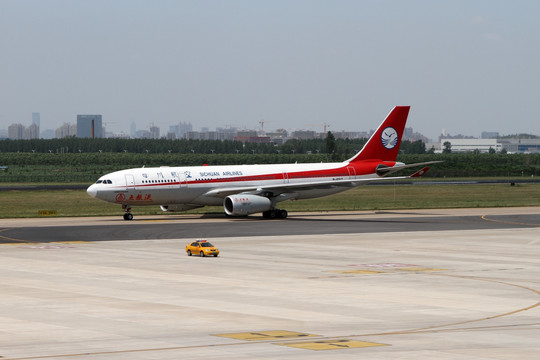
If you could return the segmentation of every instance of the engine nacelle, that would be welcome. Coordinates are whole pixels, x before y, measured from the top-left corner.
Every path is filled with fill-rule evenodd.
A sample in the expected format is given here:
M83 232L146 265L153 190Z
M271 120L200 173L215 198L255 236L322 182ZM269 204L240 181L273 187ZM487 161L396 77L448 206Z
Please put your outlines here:
M227 215L232 216L243 216L255 213L262 212L272 209L272 201L268 198L262 196L247 194L240 194L236 195L227 196L224 200L224 210Z
M202 207L202 205L198 205L180 204L171 204L167 205L161 205L160 207L162 211L167 212L186 211L188 210L197 208Z

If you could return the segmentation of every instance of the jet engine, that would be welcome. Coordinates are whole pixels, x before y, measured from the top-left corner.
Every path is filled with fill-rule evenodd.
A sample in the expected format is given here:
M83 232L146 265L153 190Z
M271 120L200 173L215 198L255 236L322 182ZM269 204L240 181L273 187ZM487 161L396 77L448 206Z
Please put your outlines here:
M238 194L234 195L228 196L224 199L224 210L227 215L232 216L244 216L255 213L267 211L272 208L272 201L268 198L261 196L249 194Z

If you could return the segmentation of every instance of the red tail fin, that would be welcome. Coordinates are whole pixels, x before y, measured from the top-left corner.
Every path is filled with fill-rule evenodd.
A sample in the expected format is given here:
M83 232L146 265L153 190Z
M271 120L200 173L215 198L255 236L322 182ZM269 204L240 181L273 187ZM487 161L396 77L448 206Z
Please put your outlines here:
M366 160L372 160L395 161L398 153L410 106L396 106L390 113L382 123L364 146L360 152L347 161L352 162Z

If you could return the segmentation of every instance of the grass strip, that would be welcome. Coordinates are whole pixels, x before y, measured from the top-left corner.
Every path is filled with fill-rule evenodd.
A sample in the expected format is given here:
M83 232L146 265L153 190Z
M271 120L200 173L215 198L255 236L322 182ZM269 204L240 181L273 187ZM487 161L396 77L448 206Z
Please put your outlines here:
M362 186L331 196L308 200L294 201L287 201L277 206L292 212L317 211L391 210L400 209L441 208L507 207L532 206L540 206L540 184L518 184L514 187L507 184L468 184L464 185L408 185ZM44 190L28 191L13 190L0 192L0 218L26 218L39 217L39 210L54 210L59 217L122 215L123 211L119 205L107 203L90 197L84 190ZM149 206L133 207L132 211L135 216L142 215L164 214L157 205ZM187 213L223 213L222 207L207 207L190 211Z

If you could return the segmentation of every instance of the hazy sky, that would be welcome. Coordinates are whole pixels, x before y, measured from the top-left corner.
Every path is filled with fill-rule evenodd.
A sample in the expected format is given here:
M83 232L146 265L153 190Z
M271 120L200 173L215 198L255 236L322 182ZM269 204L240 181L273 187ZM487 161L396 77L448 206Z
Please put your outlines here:
M41 129L56 128L64 122L75 122L77 114L102 114L108 130L129 132L129 124L134 121L139 129L147 129L151 123L160 126L162 134L168 130L168 125L184 121L191 122L197 131L201 127L232 126L258 129L260 120L266 121L265 128L308 129L322 131L323 122L330 124L329 131L362 131L376 128L394 105L412 105L408 125L431 138L436 138L444 127L451 134L480 135L481 131L497 131L502 134L525 133L540 134L540 1L455 0L451 1L313 0L276 1L234 0L198 1L72 0L0 0L0 129L14 122L30 125L32 112L41 112Z

